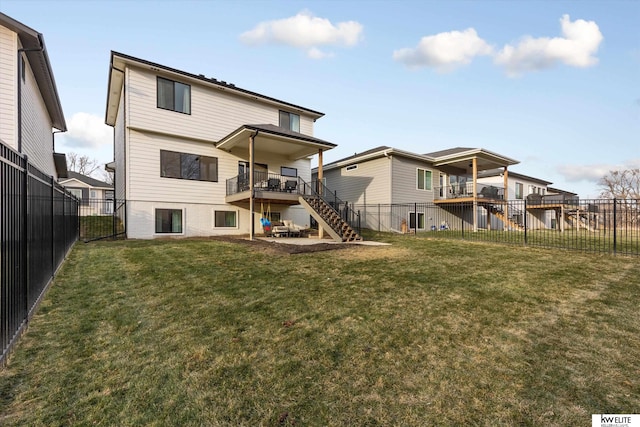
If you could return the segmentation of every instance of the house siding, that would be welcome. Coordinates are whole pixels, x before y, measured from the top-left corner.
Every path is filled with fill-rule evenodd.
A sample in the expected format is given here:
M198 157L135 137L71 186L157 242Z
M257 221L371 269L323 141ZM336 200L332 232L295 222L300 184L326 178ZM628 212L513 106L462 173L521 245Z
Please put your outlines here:
M22 152L29 156L29 160L43 172L56 178L57 176L52 154L53 149L52 122L36 81L33 75L28 61L24 61L27 66L25 77L25 81L22 87Z
M357 204L367 204L390 203L390 158L381 158L350 164L351 165L357 165L358 168L347 171L346 166L326 171L323 175L326 179L326 186L331 190L337 192L337 196L342 200Z
M437 181L438 170L422 162L398 156L393 156L392 161L392 168L393 172L391 194L391 203L418 203L433 202L434 198L434 186ZM431 190L419 190L417 187L417 168L431 170L432 174Z
M0 25L0 140L9 146L17 150L17 131L16 127L17 123L17 57L18 41L17 34L3 26Z
M136 89L128 94L129 114L128 127L151 130L156 132L180 136L187 138L216 142L244 124L279 124L279 108L255 99L247 99L219 89L198 84L187 79L181 80L172 76L168 76L137 68L128 68L128 86ZM157 78L160 76L191 85L191 115L163 109L157 107ZM313 121L311 117L301 115L301 133L309 135L313 134Z

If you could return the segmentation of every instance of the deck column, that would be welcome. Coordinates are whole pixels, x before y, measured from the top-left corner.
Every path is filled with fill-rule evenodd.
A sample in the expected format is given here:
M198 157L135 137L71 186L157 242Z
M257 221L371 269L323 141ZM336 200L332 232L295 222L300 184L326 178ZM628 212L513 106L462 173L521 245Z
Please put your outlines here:
M249 137L249 186L250 196L249 200L250 222L250 233L249 239L254 241L254 236L255 232L254 227L255 227L254 220L254 140L257 133Z
M318 170L316 190L320 193L323 189L322 185L323 173L323 150L319 148L318 153ZM318 235L319 239L323 239L324 235L324 231L321 225L318 222Z
M503 177L504 197L503 195L504 205L504 225L508 230L509 220L509 215L508 208L509 210L508 201L508 168L506 165L504 168Z
M473 231L477 233L478 225L478 214L477 210L478 206L477 195L477 159L475 156L472 160L472 164L473 186ZM489 212L486 217L489 219Z

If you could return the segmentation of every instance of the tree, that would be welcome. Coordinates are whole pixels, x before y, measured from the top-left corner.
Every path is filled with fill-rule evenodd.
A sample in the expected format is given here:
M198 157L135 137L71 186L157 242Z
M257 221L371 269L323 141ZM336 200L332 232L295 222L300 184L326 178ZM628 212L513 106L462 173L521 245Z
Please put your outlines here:
M72 171L88 176L90 176L100 169L102 165L95 159L93 159L86 155L80 155L74 152L70 152L66 154L67 162L67 166L68 170Z
M599 181L599 185L601 188L601 197L605 198L628 199L632 199L636 200L640 199L640 168L635 168L633 169L617 170L611 171Z

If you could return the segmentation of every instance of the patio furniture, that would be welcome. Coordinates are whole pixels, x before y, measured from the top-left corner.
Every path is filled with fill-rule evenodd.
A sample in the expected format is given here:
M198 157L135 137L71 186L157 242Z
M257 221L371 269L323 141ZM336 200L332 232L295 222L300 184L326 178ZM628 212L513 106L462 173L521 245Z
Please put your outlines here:
M297 181L295 180L287 180L285 183L285 190L290 193L296 190L297 186Z
M280 189L280 187L281 183L279 179L275 178L270 178L269 177L267 186L268 185L267 189L271 191L281 190Z

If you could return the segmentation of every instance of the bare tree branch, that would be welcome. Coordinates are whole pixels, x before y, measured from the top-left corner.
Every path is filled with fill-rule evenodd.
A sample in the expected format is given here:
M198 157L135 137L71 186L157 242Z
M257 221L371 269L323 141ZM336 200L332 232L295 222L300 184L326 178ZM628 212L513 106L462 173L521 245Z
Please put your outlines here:
M66 154L67 162L67 169L88 176L90 176L100 169L102 165L95 159L93 159L86 155L80 155L74 152L70 152Z
M631 169L610 171L609 173L600 180L599 184L601 188L601 197L606 198L629 199L640 199L640 168Z

